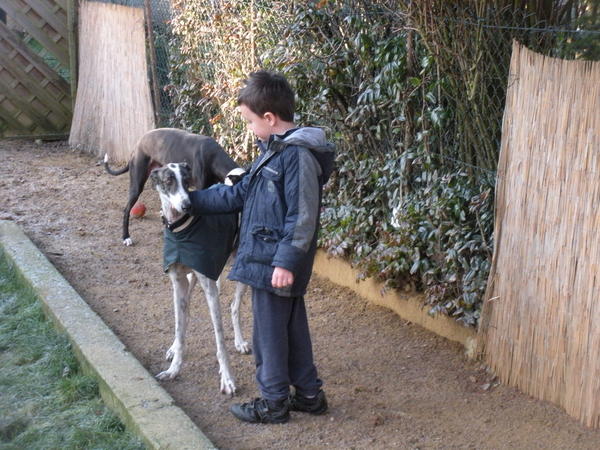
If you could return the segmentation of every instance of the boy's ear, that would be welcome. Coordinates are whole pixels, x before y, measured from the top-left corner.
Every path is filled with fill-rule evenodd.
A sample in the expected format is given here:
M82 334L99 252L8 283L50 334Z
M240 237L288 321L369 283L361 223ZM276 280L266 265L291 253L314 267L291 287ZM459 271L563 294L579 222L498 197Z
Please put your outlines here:
M274 125L277 119L277 116L273 113L271 112L267 112L263 114L263 119L265 120L272 126Z

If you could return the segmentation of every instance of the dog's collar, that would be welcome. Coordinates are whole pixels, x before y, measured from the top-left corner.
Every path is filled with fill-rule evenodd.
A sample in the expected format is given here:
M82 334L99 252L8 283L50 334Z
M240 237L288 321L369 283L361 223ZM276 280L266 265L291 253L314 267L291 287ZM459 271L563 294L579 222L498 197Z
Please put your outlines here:
M184 225L186 226L189 224L186 222L190 221L193 217L186 213L186 214L176 221L172 223L169 223L166 218L162 214L162 221L165 227L170 231L179 231L178 228L185 228Z

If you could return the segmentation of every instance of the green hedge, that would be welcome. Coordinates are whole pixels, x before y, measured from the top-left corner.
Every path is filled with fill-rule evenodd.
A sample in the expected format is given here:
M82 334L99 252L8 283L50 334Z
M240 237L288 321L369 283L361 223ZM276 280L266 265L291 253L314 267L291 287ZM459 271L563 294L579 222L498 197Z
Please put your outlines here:
M326 189L319 245L332 254L351 260L363 276L374 276L391 288L411 285L425 292L430 312L449 314L471 327L477 324L493 248L493 187L512 38L516 37L538 50L581 45L577 35L565 39L565 34L539 32L525 27L562 25L556 21L542 23L527 10L545 14L548 2L538 2L545 8L516 10L512 2L463 1L460 6L439 0L420 2L327 0L298 2L236 0L222 5L203 0L189 0L176 6L170 50L172 57L169 89L175 112L173 125L215 136L242 164L254 158L252 142L236 110L235 98L245 76L259 67L285 73L298 94L298 124L323 126L338 146L337 169ZM571 24L573 18L564 12L554 15ZM550 2L552 7L561 8L561 2Z

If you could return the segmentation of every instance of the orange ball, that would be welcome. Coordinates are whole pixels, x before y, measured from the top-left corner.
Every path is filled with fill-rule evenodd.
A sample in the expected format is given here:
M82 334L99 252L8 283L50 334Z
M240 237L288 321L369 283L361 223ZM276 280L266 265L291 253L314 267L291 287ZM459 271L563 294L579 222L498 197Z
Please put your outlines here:
M136 218L141 218L145 215L146 209L145 205L142 203L137 202L133 207L130 212L130 216Z

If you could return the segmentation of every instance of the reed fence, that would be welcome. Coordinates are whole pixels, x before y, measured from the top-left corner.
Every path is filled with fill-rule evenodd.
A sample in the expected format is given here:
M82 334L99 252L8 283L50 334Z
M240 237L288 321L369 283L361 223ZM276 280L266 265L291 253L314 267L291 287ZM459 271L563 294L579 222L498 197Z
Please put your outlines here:
M147 73L144 14L143 9L107 3L85 1L81 3L79 29L79 50L80 60L78 89L69 143L72 146L81 148L101 156L108 153L111 160L127 161L138 139L147 131L154 128L153 110Z
M600 62L568 61L539 55L515 43L511 62L498 172L496 196L495 251L480 326L486 361L504 383L514 386L535 397L561 405L567 412L588 426L600 427L600 299L598 295L600 285L600 160Z

